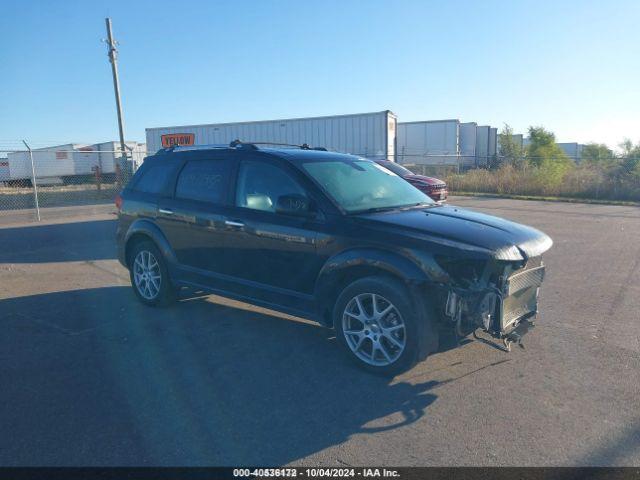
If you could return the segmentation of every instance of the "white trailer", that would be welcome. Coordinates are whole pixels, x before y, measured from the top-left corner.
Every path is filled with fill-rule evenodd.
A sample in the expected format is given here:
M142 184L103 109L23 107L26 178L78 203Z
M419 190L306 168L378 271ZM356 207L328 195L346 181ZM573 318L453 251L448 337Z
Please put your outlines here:
M360 155L369 158L395 160L397 121L395 114L388 110L380 112L320 117L196 125L192 125L146 128L147 151L152 154L161 149L177 145L227 144L237 139L246 142L270 142L299 145L306 144L316 147L324 147L330 150Z
M524 146L524 141L523 143L524 138L523 134L513 134L512 133L511 138L512 143L516 145L516 147L522 150ZM498 154L500 155L504 154L503 153L502 145L499 139L499 149ZM499 138L500 140L500 135Z
M476 153L477 131L477 124L474 122L468 122L464 123L461 123L459 129L459 142L461 165L465 167L471 167L476 165Z
M486 166L489 160L490 128L489 126L478 126L476 129L476 166Z
M0 158L0 182L8 181L10 177L9 176L9 163L7 159L8 158Z
M96 172L96 168L100 166L98 149L93 144L75 149L72 154L73 158L73 169L74 167L73 175L90 175Z
M102 173L114 173L116 164L121 157L121 149L120 142L111 141L113 142L105 142L93 145L96 149L98 153L98 160ZM127 157L131 159L133 166L134 172L142 162L147 153L146 150L146 144L135 142L125 142L125 145Z
M42 184L53 183L59 183L66 179L86 177L95 174L96 167L100 167L102 174L111 174L115 172L116 159L120 157L120 142L105 142L97 144L67 144L37 149L32 150L35 174L37 182ZM32 176L31 158L28 151L8 152L5 168L0 165L0 180L6 182L31 180ZM134 142L126 142L127 150L127 156L132 159L134 169L141 163L146 153L145 144ZM1 173L6 168L5 176Z
M582 152L584 145L576 142L563 142L557 144L564 152L568 157L577 162L581 160L582 156Z
M457 165L459 153L459 130L460 122L456 119L407 122L398 122L398 137L397 144L398 162L408 164L439 165Z
M497 135L497 128L495 128L491 127L489 131L489 155L490 159L496 157L497 155L497 142L498 144Z
M36 149L32 150L34 167L36 179L43 183L60 181L64 176L71 176L75 174L74 160L74 154L76 150L87 147L87 144L65 144L59 146ZM20 151L18 152L8 152L7 157L9 168L9 181L24 180L28 180L32 178L32 168L30 155L28 151Z

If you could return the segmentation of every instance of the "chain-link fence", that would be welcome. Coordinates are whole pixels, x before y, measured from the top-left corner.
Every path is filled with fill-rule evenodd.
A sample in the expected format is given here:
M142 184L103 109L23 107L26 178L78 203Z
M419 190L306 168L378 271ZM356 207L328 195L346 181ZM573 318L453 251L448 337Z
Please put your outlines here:
M490 168L495 161L495 156L484 156L455 154L411 153L397 154L397 162L414 172L414 173L433 177L443 178L449 175L463 173L471 169L480 168Z
M0 224L5 223L24 222L113 211L114 200L117 194L128 181L145 157L146 152L139 150L127 151L124 156L117 150L97 150L90 147L68 147L62 148L4 151L0 151Z
M116 143L109 142L109 149L100 150L95 146L69 145L53 148L0 151L0 225L4 224L113 212L115 197L143 161L148 152L141 149L128 149L123 157ZM622 171L623 159L614 158L600 166L579 165L564 176L560 185L551 190L552 184L542 171L522 169L503 170L497 167L510 163L498 156L480 157L476 155L446 155L426 154L398 154L395 159L397 163L418 174L439 178L450 183L451 190L506 193L586 196L592 198L636 199L639 186L632 173ZM378 155L365 154L361 155L376 160L388 160L390 155L382 153ZM460 175L469 171L472 175Z
M0 151L0 224L34 221L91 214L112 212L116 195L129 180L148 152L138 149L128 149L124 158L114 142L109 142L109 149L101 150L94 145L90 146L70 144L59 147ZM418 154L414 155L405 154L397 156L396 161L415 173L442 178L474 168L479 164L488 164L490 159L479 159L475 156ZM363 154L368 158L386 160L390 155L380 153L379 155Z

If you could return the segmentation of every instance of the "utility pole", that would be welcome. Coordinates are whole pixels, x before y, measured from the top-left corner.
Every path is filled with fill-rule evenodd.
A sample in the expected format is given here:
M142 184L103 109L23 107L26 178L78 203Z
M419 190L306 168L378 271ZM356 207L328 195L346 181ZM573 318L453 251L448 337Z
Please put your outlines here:
M106 42L108 46L108 52L109 60L112 66L112 71L116 104L118 120L119 133L121 153L122 158L126 160L126 155L124 135L124 130L122 114L122 108L120 96L120 91L117 62L117 47L116 49L117 42L113 39L111 19L106 17L105 22L106 22L107 36Z

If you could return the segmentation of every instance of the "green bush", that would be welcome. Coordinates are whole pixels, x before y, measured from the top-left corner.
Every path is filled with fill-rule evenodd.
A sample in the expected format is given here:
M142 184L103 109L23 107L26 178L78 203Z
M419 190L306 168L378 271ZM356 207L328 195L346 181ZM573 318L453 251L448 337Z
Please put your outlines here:
M555 135L541 127L529 127L530 142L522 157L494 162L499 167L492 170L474 169L462 174L451 172L443 178L448 184L450 192L491 193L498 194L565 197L588 199L634 201L640 201L640 144L634 145L629 139L620 144L622 154L616 157L606 145L590 144L585 147L583 161L578 165L565 154L555 142ZM513 143L513 136L509 126L506 124L500 138L504 141Z
M460 192L505 194L514 195L552 196L589 199L640 201L640 165L634 166L633 170L623 173L619 171L624 167L620 165L608 168L590 164L576 166L569 163L557 162L545 159L537 166L529 165L520 170L510 165L504 165L496 170L474 169L462 174L449 175L444 178L447 182L451 193Z

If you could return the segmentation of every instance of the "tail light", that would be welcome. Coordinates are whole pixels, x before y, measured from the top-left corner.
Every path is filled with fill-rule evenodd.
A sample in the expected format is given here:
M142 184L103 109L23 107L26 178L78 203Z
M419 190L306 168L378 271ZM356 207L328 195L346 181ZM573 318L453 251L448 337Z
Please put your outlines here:
M115 198L115 205L118 211L118 213L121 209L123 200L120 194L117 194Z

